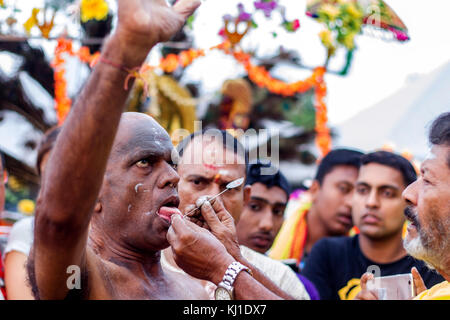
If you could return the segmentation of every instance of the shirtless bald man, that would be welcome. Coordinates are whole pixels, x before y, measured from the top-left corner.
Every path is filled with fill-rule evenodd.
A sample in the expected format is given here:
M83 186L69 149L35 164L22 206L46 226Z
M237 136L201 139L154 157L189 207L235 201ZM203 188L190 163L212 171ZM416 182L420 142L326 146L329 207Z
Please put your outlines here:
M121 65L131 69L143 63L149 51L156 43L167 40L181 27L185 20L200 4L195 0L180 0L174 7L169 7L164 0L118 0L118 25L113 35L105 42L100 60L66 120L48 162L37 204L34 242L28 266L35 297L39 299L207 299L200 287L189 279L161 269L159 251L171 245L178 265L191 275L217 284L221 282L225 272L235 260L227 251L224 245L208 231L182 218L177 208L179 201L176 189L179 178L172 166L171 155L173 147L166 131L147 115L132 113L121 114L128 92L122 88L128 74L115 65ZM238 272L234 277L234 298L239 299L279 299L252 277L250 272ZM77 288L69 285L70 270L81 270L81 285Z

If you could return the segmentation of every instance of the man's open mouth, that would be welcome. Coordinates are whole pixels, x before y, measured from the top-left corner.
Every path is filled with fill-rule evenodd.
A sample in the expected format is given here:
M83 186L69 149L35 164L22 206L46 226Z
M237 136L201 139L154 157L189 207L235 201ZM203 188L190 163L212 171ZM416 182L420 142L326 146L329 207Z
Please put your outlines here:
M178 208L179 203L179 199L178 196L171 196L165 200L161 206L158 210L157 213L158 216L170 223L171 221L171 216L175 214L177 214L182 215L180 210Z
M419 224L415 215L411 207L407 207L404 212L404 214L408 221L410 221L412 225L413 225L417 228L419 225Z

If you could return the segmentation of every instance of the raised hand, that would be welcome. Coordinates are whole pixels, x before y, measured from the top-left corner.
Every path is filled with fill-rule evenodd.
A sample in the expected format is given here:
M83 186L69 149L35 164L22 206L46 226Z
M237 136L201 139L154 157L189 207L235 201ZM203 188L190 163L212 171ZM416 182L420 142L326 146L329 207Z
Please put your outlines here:
M195 10L200 4L200 0L179 0L172 7L167 5L166 0L118 0L118 24L116 32L120 37L122 41L124 41L128 44L148 50L158 42L166 41L182 27L185 21Z

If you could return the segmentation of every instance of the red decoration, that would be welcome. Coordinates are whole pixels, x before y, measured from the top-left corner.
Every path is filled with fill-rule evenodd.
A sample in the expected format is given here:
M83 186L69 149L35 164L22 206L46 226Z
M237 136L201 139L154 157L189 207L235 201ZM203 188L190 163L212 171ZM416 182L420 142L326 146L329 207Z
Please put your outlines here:
M325 99L327 89L323 77L326 71L325 67L316 67L309 78L291 83L286 83L278 79L273 78L270 74L264 67L253 65L250 60L251 56L241 50L235 48L230 42L227 41L211 48L220 50L229 55L233 56L238 62L242 64L248 74L250 80L259 86L265 88L275 94L286 96L292 96L297 93L303 93L314 88L315 94L316 122L316 143L322 154L323 157L331 150L331 142L330 131L327 125L328 120ZM55 80L55 108L57 112L58 120L59 125L63 123L70 109L71 104L71 100L67 95L67 84L65 78L64 60L63 54L79 57L81 61L89 63L93 66L98 60L100 53L90 54L88 47L82 47L76 52L73 51L71 40L60 38L55 51L55 57L52 63L55 72L54 76ZM170 54L162 58L158 67L164 71L169 73L173 72L180 67L184 68L191 64L196 59L206 54L203 49L190 49L181 52L178 55ZM155 69L155 67L144 65L141 70ZM132 77L140 77L135 72L129 75Z

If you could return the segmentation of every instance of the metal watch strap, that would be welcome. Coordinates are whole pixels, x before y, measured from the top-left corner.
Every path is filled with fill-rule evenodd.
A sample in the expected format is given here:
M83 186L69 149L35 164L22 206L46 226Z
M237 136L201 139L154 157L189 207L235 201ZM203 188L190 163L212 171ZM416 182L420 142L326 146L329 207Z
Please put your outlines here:
M232 287L238 275L241 271L245 271L252 275L252 273L250 269L242 264L236 261L235 261L230 264L225 273L222 282L227 285L227 286Z

